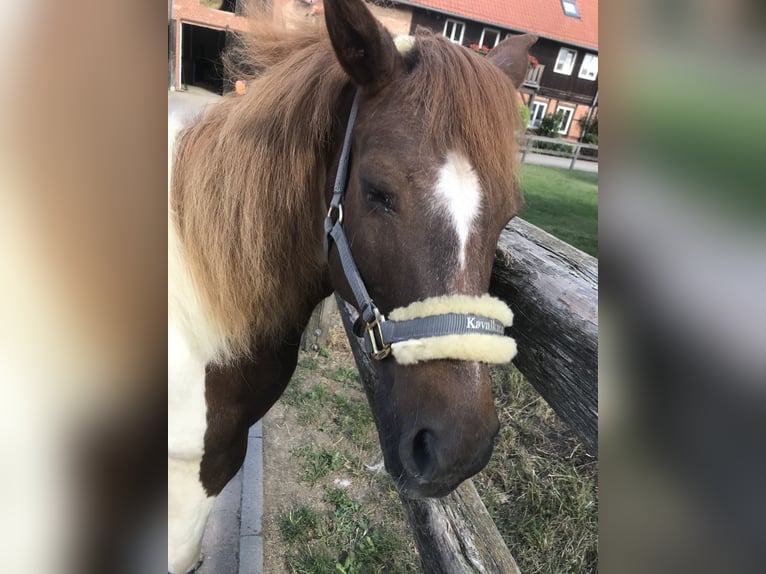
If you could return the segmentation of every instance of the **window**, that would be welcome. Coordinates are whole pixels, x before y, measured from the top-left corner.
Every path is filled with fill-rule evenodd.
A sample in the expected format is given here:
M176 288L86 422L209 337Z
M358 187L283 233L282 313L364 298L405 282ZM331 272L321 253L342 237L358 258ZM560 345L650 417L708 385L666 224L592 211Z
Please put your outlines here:
M565 135L568 133L574 114L574 108L562 106L558 106L556 112L562 112L562 119L561 128L559 129L559 133Z
M480 46L486 46L491 49L495 47L499 43L500 37L500 31L488 28L484 28L482 32L481 37L479 43Z
M587 53L584 56L579 72L578 77L589 80L595 80L598 73L598 55Z
M562 5L565 15L576 18L580 17L578 8L575 0L562 0Z
M577 54L576 50L561 47L559 51L557 59L554 68L554 72L565 75L570 75L572 72Z
M443 33L451 42L458 44L462 43L465 27L464 23L456 20L446 19Z
M532 106L530 111L530 115L529 128L538 128L547 110L548 104L547 102L537 101L533 101Z

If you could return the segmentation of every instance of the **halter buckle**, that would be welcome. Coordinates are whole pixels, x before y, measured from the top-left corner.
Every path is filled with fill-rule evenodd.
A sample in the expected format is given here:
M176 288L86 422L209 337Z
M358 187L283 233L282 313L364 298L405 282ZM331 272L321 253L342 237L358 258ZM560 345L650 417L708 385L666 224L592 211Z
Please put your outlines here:
M366 325L366 331L369 338L372 350L371 355L376 360L381 360L386 358L391 352L391 346L385 343L383 339L381 324L385 319L380 313L378 309L375 306L373 310L375 317L374 321Z

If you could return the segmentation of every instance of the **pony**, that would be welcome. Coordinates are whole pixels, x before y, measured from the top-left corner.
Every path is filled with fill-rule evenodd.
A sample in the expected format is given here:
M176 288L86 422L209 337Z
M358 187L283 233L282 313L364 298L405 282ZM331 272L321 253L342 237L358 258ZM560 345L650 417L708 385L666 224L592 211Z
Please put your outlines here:
M514 131L519 127L516 90L526 73L532 36L514 36L500 43L486 58L419 27L413 37L394 40L360 0L325 0L325 25L286 31L258 19L230 58L240 77L250 72L246 94L228 94L179 133L170 146L168 246L169 291L168 296L168 572L183 574L197 563L205 523L214 500L244 462L248 428L262 417L282 394L296 366L300 337L314 307L334 291L356 306L361 316L371 310L357 298L359 282L375 305L375 318L367 321L368 339L381 345L383 316L415 324L424 318L440 325L446 311L471 328L504 329L495 323L511 311L481 311L493 305L487 294L497 239L506 222L519 212L523 202L514 176L517 153ZM420 341L404 341L376 355L380 381L372 404L386 467L400 493L409 497L441 497L487 465L499 425L490 390L483 342L494 335L477 335L474 344L446 331L426 357L412 352ZM344 241L328 239L328 228L340 226ZM337 202L339 180L343 204Z

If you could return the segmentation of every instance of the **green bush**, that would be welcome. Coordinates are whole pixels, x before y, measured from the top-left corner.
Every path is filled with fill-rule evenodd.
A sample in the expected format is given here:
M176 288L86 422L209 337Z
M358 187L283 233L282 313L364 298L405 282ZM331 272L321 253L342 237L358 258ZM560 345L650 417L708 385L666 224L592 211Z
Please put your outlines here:
M583 134L581 141L584 143L598 145L598 117L594 116L588 123L584 117L579 120ZM598 157L598 150L586 149L581 149L581 155L591 157Z
M559 110L554 114L547 114L543 117L537 130L537 135L545 137L556 138L560 136L559 131L561 128L564 116L563 111Z
M586 143L597 143L598 139L598 116L592 116L590 121L586 121L588 117L582 117L579 121L582 131L585 135L583 141L587 138L596 138L593 142L589 141Z
M560 138L559 131L564 120L564 115L563 111L558 111L554 114L548 114L543 117L537 130L537 135L550 138ZM570 145L545 142L538 142L534 147L539 150L547 150L561 152L572 153L574 148Z
M518 108L519 110L519 114L521 118L522 122L522 131L526 131L531 117L529 108L525 104L520 104Z

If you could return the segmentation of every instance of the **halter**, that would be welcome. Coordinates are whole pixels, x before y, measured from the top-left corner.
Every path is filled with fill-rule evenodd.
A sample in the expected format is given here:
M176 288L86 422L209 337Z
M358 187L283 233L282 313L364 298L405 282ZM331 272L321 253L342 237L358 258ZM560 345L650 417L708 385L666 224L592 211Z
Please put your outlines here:
M504 336L504 328L512 323L512 314L505 303L488 295L477 297L458 295L430 298L392 311L388 320L380 311L370 296L355 263L343 225L344 216L343 202L347 185L352 132L358 113L360 93L357 89L352 105L334 185L333 194L324 224L325 234L325 251L328 259L333 242L338 252L345 277L352 291L364 325L364 339L367 352L376 360L383 360L392 354L400 364L412 364L428 360L447 358L501 363L510 361L517 351L514 340Z

